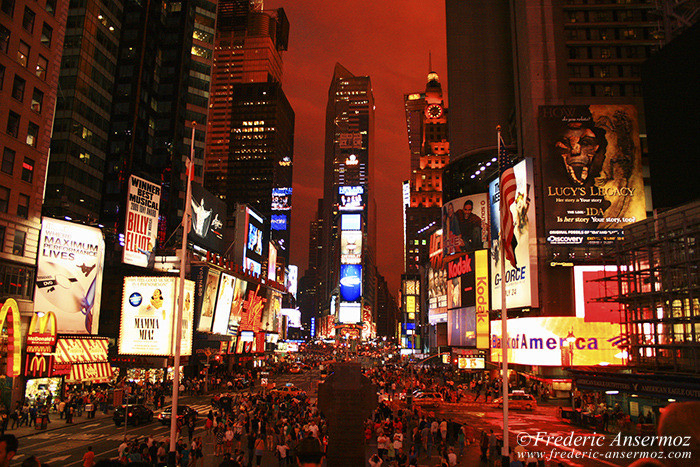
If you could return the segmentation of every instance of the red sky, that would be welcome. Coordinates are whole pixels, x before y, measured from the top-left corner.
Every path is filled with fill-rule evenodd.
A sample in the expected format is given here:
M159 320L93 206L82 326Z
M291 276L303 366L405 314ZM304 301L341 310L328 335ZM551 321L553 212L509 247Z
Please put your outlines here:
M404 0L400 2L359 0L266 0L264 9L284 8L290 23L289 50L283 54L284 67L283 88L296 114L292 222L291 263L299 265L301 277L307 267L308 257L309 224L315 213L318 198L322 196L325 111L328 91L335 63L339 62L356 76L370 75L376 104L375 125L375 159L376 199L378 211L378 271L387 279L391 291L396 297L403 268L403 224L401 204L401 182L409 177L409 156L403 99L403 93L423 91L427 80L429 51L432 53L432 67L438 74L446 94L447 88L444 0Z

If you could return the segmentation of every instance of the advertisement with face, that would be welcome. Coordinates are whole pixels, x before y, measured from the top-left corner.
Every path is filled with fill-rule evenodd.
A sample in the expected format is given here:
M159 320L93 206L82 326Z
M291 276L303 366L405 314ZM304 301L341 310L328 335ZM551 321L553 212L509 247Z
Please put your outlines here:
M446 313L447 309L447 290L446 269L433 269L431 265L428 270L428 294L429 322L432 324L445 321L447 317Z
M476 310L474 306L470 307L448 310L448 345L462 347L476 347Z
M225 248L223 236L224 222L226 215L226 204L196 183L192 183L192 198L191 202L192 216L192 223L191 228L188 234L188 240L210 251L219 252L223 252Z
M228 327L236 280L235 277L222 272L219 283L213 323L212 332L217 334L226 335Z
M641 149L637 109L632 105L592 105L588 106L540 106L539 111L539 124L541 147L542 184L545 216L546 241L552 245L609 245L622 238L623 226L646 218L646 210L641 158Z
M285 284L288 291L292 296L296 299L298 288L298 266L294 265L290 265L288 268L288 272L286 276Z
M444 256L471 251L488 247L488 195L484 193L457 198L443 205L442 225Z
M277 332L277 318L281 311L282 307L282 295L277 291L272 289L268 289L267 300L266 306L264 307L262 319L262 330L270 332Z
M202 274L201 295L199 301L200 305L199 312L199 319L197 331L202 332L211 332L217 295L217 290L220 278L221 271L214 269L204 267L198 274ZM199 278L198 280L198 291L199 289Z
M583 318L567 317L536 317L508 319L508 362L514 364L546 366L577 366L620 365L625 364L623 349L617 346L623 342L620 325L602 322L598 323L586 322ZM501 320L491 321L491 357L493 362L501 362L502 355L501 334Z
M119 340L119 353L125 355L141 355L164 356L173 355L175 330L178 301L178 277L124 277L121 325ZM191 355L194 286L194 282L186 280L183 308L181 355Z
M128 190L126 206L126 219L124 237L124 244L122 261L126 264L144 267L148 265L149 256L155 249L158 230L158 224L161 188L160 186L133 175L131 175L128 182Z
M51 311L55 313L59 333L86 334L98 334L104 257L105 249L104 240L100 229L44 217L39 243L37 273L34 298L34 311L39 312Z
M341 231L341 264L360 264L362 259L362 231Z
M227 331L228 335L235 335L243 316L243 307L249 283L240 279L236 279L233 294L230 311L230 314Z
M283 210L291 210L291 205L292 187L287 187L285 188L272 188L272 198L271 209L276 211Z
M526 159L516 164L513 168L516 180L516 189L515 200L510 208L514 226L514 238L517 243L515 250L516 267L506 260L506 304L508 308L514 308L538 305L537 261L537 238L535 230L535 208L531 201L534 196L533 185L532 159ZM499 196L499 180L495 179L489 186L489 197L491 209L490 219L492 247L491 252L491 295L494 301L494 308L500 309L501 285L500 247L499 238L500 233Z

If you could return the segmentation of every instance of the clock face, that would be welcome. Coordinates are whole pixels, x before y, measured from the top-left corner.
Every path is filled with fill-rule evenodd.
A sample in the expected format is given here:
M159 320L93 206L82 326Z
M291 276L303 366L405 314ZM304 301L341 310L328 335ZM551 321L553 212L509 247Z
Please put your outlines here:
M441 106L437 104L433 104L429 106L428 106L426 110L427 115L431 118L439 118L442 116L443 110Z

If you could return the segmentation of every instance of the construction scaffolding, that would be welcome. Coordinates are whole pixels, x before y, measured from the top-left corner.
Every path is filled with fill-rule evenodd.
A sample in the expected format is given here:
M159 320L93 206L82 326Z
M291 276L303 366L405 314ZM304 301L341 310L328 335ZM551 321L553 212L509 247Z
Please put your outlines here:
M700 375L700 201L696 201L677 208L657 214L650 218L633 224L624 229L624 239L607 252L607 256L616 267L602 281L616 281L618 293L600 300L622 304L622 325L627 337L628 364L637 371Z

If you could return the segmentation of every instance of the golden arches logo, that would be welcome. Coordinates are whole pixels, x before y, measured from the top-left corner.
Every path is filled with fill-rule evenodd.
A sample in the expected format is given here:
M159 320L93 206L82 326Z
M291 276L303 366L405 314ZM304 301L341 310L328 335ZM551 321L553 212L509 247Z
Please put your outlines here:
M19 308L17 302L11 298L5 301L0 311L0 329L4 328L6 322L8 326L7 363L6 375L11 377L20 376L21 360L21 348L20 344L21 334L21 320Z
M27 376L43 376L47 369L47 362L45 356L40 356L36 355L33 356L29 365L26 371Z
M57 332L57 320L54 312L50 311L46 312L35 312L30 322L28 331L30 335L33 334L49 334L55 336Z

